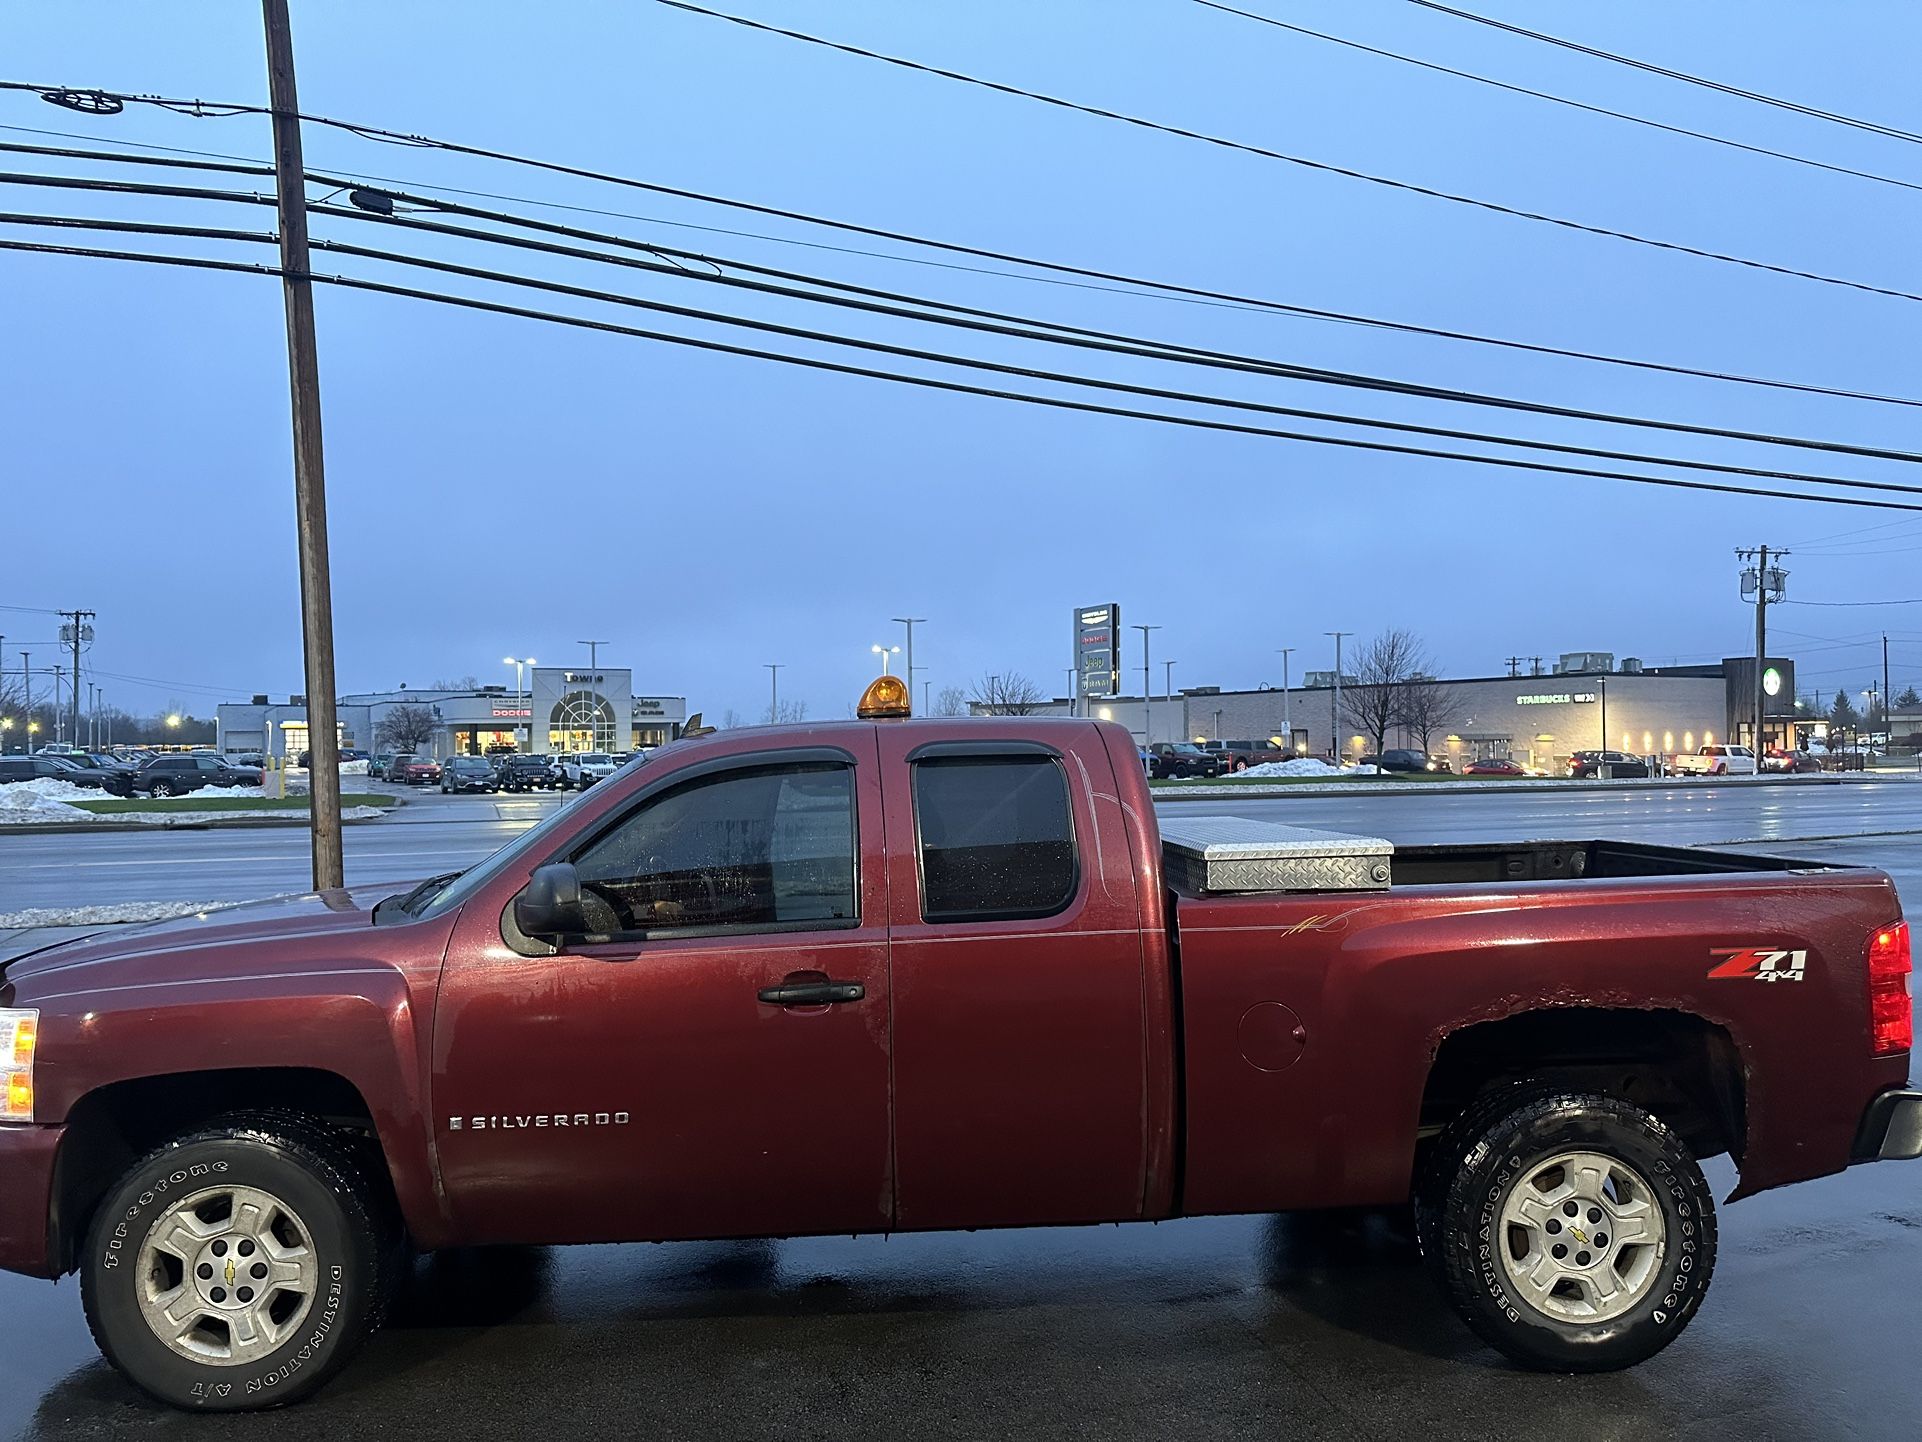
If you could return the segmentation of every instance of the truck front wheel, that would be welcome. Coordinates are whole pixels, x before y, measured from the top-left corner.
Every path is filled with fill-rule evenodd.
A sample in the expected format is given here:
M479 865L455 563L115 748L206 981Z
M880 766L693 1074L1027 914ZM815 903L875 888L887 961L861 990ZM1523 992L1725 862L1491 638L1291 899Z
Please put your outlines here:
M136 1164L102 1202L91 1227L80 1271L83 1305L95 1340L115 1367L150 1396L188 1410L229 1411L276 1407L310 1394L335 1373L379 1322L389 1281L389 1225L341 1137L297 1116L264 1113L226 1117L170 1142Z
M1678 1136L1656 1116L1615 1097L1573 1091L1518 1088L1508 1101L1480 1112L1473 1137L1452 1133L1435 1159L1438 1184L1428 1195L1440 1203L1427 1220L1425 1245L1435 1253L1444 1289L1470 1329L1511 1358L1538 1370L1585 1372L1621 1369L1653 1356L1677 1336L1699 1308L1711 1277L1717 1237L1712 1195L1696 1162Z

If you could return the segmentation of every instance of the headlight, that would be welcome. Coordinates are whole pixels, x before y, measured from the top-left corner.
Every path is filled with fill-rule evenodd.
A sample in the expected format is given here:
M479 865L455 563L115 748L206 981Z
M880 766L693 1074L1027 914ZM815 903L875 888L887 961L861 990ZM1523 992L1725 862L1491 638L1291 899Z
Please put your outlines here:
M0 1010L0 1107L0 1120L11 1122L31 1122L33 1118L33 1068L37 1034L38 1010Z

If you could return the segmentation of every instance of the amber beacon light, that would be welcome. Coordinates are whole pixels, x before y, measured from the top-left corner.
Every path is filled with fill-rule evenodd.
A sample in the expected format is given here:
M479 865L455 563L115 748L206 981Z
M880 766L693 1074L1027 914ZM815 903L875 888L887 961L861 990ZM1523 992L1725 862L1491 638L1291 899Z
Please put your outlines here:
M863 719L907 717L911 714L910 694L905 680L900 677L885 674L872 682L865 690L857 708L857 715Z

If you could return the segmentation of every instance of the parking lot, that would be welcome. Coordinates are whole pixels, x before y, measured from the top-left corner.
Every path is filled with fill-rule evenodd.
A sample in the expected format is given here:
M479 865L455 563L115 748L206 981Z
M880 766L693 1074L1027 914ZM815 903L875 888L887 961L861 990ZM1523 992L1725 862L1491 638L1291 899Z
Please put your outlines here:
M568 1435L689 1437L1308 1437L1913 1438L1922 1397L1912 1354L1922 1327L1922 1167L1889 1164L1754 1198L1725 1211L1714 1291L1687 1334L1653 1361L1624 1374L1572 1378L1521 1373L1475 1340L1440 1301L1397 1213L1198 1219L1147 1226L447 1254L421 1261L392 1325L318 1398L279 1413L202 1420L164 1411L131 1392L96 1354L73 1285L0 1277L8 1347L0 1350L0 1434L53 1438L210 1435L252 1437ZM1912 895L1922 895L1922 785L1896 781L1815 787L1640 788L1547 794L1244 798L1182 805L1387 835L1398 841L1596 834L1675 842L1733 842L1888 867ZM307 844L300 828L0 836L0 911L77 899L228 899L301 885ZM418 875L466 864L535 820L556 798L416 796L396 817L347 830L349 879ZM1733 1170L1716 1162L1710 1176L1724 1190Z

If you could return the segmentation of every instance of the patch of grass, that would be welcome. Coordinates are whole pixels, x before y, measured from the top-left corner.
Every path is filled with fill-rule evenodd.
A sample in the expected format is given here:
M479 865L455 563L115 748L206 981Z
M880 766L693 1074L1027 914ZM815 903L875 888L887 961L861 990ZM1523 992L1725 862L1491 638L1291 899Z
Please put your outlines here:
M1235 775L1206 779L1185 780L1172 778L1151 780L1150 786L1157 789L1180 790L1186 788L1213 786L1273 786L1351 784L1364 787L1372 783L1391 782L1433 782L1478 781L1496 779L1528 779L1515 778L1465 777L1455 773L1414 772L1368 775L1255 777Z
M74 801L66 804L97 814L272 811L307 811L310 805L305 795L279 798L241 797L205 794L204 790L179 799L113 798ZM390 807L398 803L398 797L379 794L344 794L341 799L343 809L358 806Z

